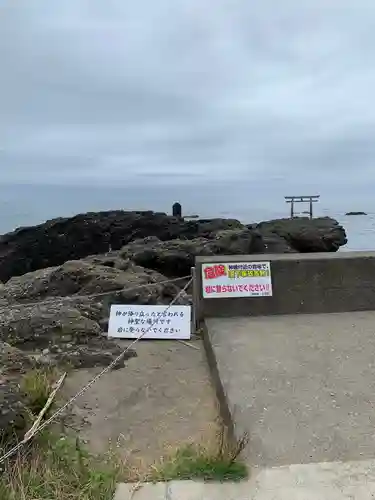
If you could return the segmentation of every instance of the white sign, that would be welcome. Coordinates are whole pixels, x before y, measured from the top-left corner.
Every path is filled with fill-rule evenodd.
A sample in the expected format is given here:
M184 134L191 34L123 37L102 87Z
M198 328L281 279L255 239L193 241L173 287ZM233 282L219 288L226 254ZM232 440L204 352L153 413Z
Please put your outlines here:
M202 264L202 274L203 298L252 297L272 296L272 286L270 262L236 262L232 263Z
M142 335L144 339L190 339L191 329L191 306L185 306L175 305L169 307L162 305L111 305L108 329L108 337L118 338L135 339Z

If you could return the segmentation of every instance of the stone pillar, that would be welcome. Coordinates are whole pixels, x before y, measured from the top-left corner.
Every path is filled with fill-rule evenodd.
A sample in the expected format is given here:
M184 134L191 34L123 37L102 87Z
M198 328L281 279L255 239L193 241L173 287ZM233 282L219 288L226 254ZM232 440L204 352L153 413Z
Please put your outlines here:
M172 215L175 217L182 218L182 208L180 203L176 202L175 202L172 207Z

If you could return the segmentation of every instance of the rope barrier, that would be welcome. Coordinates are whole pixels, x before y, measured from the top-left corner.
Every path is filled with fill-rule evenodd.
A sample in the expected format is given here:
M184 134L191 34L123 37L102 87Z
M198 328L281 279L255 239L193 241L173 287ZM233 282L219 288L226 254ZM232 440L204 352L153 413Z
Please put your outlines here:
M19 450L31 439L39 433L63 413L66 408L67 408L98 381L101 377L113 368L137 342L139 342L158 321L156 318L153 323L132 342L106 367L89 382L77 393L72 397L39 427L31 434L26 437L2 456L0 458L0 464L1 464L14 455ZM168 311L175 303L178 299L186 290L194 279L190 277L189 282L179 292L164 310L164 313Z
M134 286L126 289L122 288L112 290L104 292L100 292L84 295L59 296L49 297L45 299L40 299L39 301L27 302L21 302L14 304L7 304L1 305L0 303L0 308L4 307L8 309L17 308L24 306L33 306L38 305L42 306L51 302L54 302L58 299L71 300L84 299L88 298L104 296L120 292L124 293L140 289L164 284L177 282L191 278L191 275L187 275L187 276L176 278Z

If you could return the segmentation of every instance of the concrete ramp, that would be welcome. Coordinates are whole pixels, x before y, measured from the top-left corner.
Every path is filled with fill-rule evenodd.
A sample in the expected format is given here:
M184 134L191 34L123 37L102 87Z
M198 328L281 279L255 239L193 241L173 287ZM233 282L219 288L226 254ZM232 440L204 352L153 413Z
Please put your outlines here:
M216 386L221 383L237 436L248 430L250 439L246 457L250 464L267 467L272 466L318 462L356 461L375 458L375 311L322 314L308 314L255 317L205 318L207 331L206 344L211 365L216 362L218 379Z

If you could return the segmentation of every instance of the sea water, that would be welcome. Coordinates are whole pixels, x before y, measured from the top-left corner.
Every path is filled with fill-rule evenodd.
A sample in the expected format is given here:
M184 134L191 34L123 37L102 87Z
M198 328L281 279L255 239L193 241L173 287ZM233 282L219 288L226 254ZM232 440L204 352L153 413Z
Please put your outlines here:
M181 201L184 215L197 214L202 217L212 217L235 218L245 223L251 223L289 216L289 206L285 204L282 196L265 198L262 202L249 196L240 196L235 189L228 190L208 189L211 187L202 185L200 189L193 188L179 189L172 186L157 187L127 186L108 187L88 186L0 185L0 234L13 230L17 227L37 224L56 217L68 217L81 212L107 210L152 210L170 213L173 202ZM319 203L314 204L314 216L329 216L338 220L347 232L348 244L339 251L358 250L375 250L375 209L364 216L346 216L345 211L327 206L323 198ZM346 210L365 210L366 207L346 206Z

